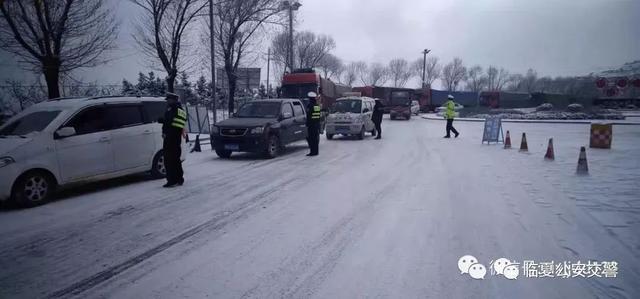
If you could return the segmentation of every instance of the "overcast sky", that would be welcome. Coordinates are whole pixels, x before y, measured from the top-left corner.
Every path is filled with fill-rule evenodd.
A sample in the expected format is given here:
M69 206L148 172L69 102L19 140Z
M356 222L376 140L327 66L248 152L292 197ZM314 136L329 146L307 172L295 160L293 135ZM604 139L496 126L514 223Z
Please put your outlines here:
M536 69L540 75L581 75L640 59L640 0L389 0L301 0L302 6L297 14L298 23L295 30L307 30L332 36L337 46L333 53L345 61L360 60L385 63L394 58L404 58L410 61L420 58L424 47L433 50L430 54L446 62L456 57L462 58L466 65L495 65L516 72L524 73L528 68ZM118 42L119 50L111 54L116 59L107 65L79 72L75 75L87 81L96 80L100 83L115 83L124 78L135 80L138 71L149 69L145 58L139 55L131 38L133 21L139 12L128 0L108 0L115 8L122 23L122 29ZM0 55L0 65L3 69L1 77L25 77L12 66L12 59L5 54ZM191 74L194 78L207 70L193 69ZM264 67L265 62L259 61L254 66Z

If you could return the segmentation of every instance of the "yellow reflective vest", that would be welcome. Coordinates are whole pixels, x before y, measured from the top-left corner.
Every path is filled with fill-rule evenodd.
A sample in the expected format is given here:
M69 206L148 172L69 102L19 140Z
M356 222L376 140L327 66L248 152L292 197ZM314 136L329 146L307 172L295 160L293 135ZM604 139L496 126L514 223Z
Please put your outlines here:
M446 107L445 114L445 118L448 119L453 119L455 116L455 104L452 100L448 100L445 104L445 109Z
M321 109L319 105L314 105L312 109L311 119L320 119L321 117Z
M172 121L171 124L172 127L175 127L180 129L184 129L185 126L187 121L187 117L186 113L182 108L178 107L177 112Z

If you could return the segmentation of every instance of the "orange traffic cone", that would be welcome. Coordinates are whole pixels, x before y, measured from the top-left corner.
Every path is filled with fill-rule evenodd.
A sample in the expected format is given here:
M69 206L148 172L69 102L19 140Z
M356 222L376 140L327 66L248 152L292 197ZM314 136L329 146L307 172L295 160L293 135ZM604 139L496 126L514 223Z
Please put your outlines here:
M580 150L579 158L576 173L584 175L588 174L588 165L586 155L586 150L584 146L582 146Z
M526 133L523 133L522 135L522 139L520 149L521 152L526 152L528 151L528 147L526 137Z
M509 131L507 129L506 136L504 146L505 149L510 149L511 147L511 140Z
M554 160L554 153L553 142L553 138L550 138L548 144L547 152L546 153L544 157L547 160Z

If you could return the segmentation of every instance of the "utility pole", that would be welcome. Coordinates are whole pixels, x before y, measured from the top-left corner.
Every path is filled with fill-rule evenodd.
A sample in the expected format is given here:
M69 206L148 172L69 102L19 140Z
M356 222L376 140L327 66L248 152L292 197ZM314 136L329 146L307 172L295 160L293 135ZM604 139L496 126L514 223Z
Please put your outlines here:
M213 27L214 29L213 19L214 21L213 2L215 0L209 0L209 9L210 43L211 66L212 86L211 85L212 93L212 100L213 120L213 124L217 124L217 104L216 106L217 98L216 78L215 67L216 69L215 60L215 53L214 32Z
M268 48L267 59L267 83L266 81L267 87L266 85L267 98L270 98L270 87L269 83L270 73L270 48Z
M287 57L287 61L289 65L290 72L293 72L294 65L293 64L294 61L293 56L293 42L294 38L293 33L293 11L298 9L302 6L299 2L294 0L295 1L282 1L282 7L288 10L289 16L289 41Z
M293 73L293 60L294 62L293 55L293 39L294 41L293 32L293 10L291 6L289 8L289 58L289 62L290 72Z
M422 87L423 89L425 88L425 84L426 66L426 55L431 51L428 49L424 49L423 52L424 56L423 57L423 64L422 81Z

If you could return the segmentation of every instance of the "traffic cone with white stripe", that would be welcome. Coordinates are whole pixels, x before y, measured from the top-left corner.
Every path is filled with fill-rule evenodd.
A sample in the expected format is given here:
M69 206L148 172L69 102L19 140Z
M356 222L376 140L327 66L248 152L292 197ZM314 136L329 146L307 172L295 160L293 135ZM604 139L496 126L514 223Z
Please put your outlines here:
M528 147L526 137L526 133L523 132L522 137L522 139L520 148L520 152L528 152Z
M588 173L588 164L586 156L586 150L584 146L582 146L580 150L579 158L576 173L580 175L587 175Z
M553 142L553 138L550 138L548 144L547 152L546 153L544 157L547 160L554 160L555 158L554 153Z
M504 145L504 149L510 149L511 147L511 142L510 133L507 129L506 136Z

